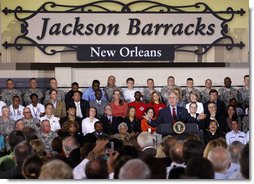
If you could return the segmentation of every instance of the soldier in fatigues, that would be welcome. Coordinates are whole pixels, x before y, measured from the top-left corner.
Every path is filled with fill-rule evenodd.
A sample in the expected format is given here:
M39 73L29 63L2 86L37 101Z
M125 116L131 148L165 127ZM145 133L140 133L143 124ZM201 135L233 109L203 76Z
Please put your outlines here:
M199 90L193 87L194 86L194 82L192 78L187 78L186 84L186 88L182 90L182 102L183 100L186 104L190 102L189 97L191 91L197 92L196 93L198 96L197 101L199 101L200 103L201 99Z
M37 82L35 78L32 78L29 80L30 88L25 91L24 94L23 98L24 100L24 105L26 106L30 104L31 104L31 100L30 95L32 94L36 94L38 97L38 102L41 103L42 103L42 100L44 96L44 94L43 94L41 89L37 88Z
M212 83L211 79L206 79L205 84L205 88L200 92L201 98L201 102L205 104L207 102L210 100L210 95L209 93L212 88Z
M15 126L15 121L9 118L10 112L10 111L9 107L5 106L2 109L2 117L0 117L0 134L4 136L6 136L12 132L14 130Z
M47 90L45 95L44 104L50 100L50 94L49 94L50 89L52 89L54 89L58 92L57 99L59 101L65 102L65 95L64 91L57 88L58 86L57 80L55 78L51 78L53 79L50 79L50 88L49 90Z
M175 78L173 76L169 76L167 80L167 85L165 86L163 86L162 90L161 88L161 93L160 93L163 98L164 103L167 104L168 104L168 99L170 92L174 90L176 88L178 88L181 94L181 88L175 84Z
M245 75L244 78L244 86L238 89L239 97L239 104L241 104L241 106L244 110L245 109L249 106L249 75Z
M40 127L40 120L37 118L35 118L32 116L30 108L26 107L27 108L24 108L23 112L23 116L25 116L21 119L24 121L25 125L25 127L30 127L37 131L38 131L38 130Z
M10 106L12 103L13 96L19 96L21 100L21 105L22 103L22 95L21 91L20 91L16 89L14 89L14 81L11 79L7 79L6 82L6 88L8 89L4 89L2 92L2 101L3 101L8 105L6 106Z
M227 107L229 104L229 102L231 98L236 98L237 101L239 101L238 97L239 97L237 89L236 89L232 87L231 88L231 83L232 83L230 78L228 77L227 76L224 80L224 87L220 88L218 92L219 92L219 97L220 95L219 99L223 101Z
M52 141L56 136L57 138L57 133L56 133L52 131L51 130L50 124L49 120L46 119L41 122L41 127L37 134L37 135L42 142L44 143L45 147L45 151L49 153L50 152L52 151L52 147L51 146Z

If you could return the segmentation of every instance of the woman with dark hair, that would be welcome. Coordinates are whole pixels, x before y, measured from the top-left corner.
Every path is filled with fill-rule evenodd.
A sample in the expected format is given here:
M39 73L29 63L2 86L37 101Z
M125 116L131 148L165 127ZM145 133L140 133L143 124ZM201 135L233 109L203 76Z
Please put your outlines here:
M111 103L110 104L110 105L112 109L112 115L116 117L120 117L119 116L124 118L126 116L127 112L128 106L127 102L124 102L121 98L121 91L117 89L115 91L114 89L113 95L113 99Z
M140 121L139 120L135 118L136 112L136 111L135 107L131 106L129 108L128 106L127 114L124 120L125 124L126 123L128 127L128 132L134 134L140 133L141 131L140 125Z
M79 126L77 122L76 121L68 120L67 122L63 124L62 131L60 136L63 138L70 136L72 136L76 138L76 140L78 140L80 144L82 144L83 136L83 135L79 133Z
M151 100L149 104L146 106L151 107L154 109L155 115L157 118L159 111L160 110L166 107L166 106L162 101L162 99L160 95L157 91L153 91L155 92L152 92L151 96Z
M237 115L235 106L231 105L229 105L227 106L226 117L226 129L225 133L229 132L230 130L231 132L231 125L230 125L233 119L237 119L239 123L239 131L241 128L241 121L240 117L237 117Z
M95 122L99 121L100 120L96 118L97 114L97 109L94 107L90 107L88 111L87 118L83 119L82 122L82 131L83 135L86 135L87 133L91 133L95 131L94 126Z
M28 157L27 157L24 162L22 168L22 174L25 179L38 179L38 178L40 174L41 168L43 164L43 163L42 159L38 156L37 155L33 155Z
M142 132L147 132L154 133L154 132L156 129L156 127L153 127L149 125L147 120L144 118L141 120L141 128ZM154 120L156 116L155 115L155 111L152 107L148 107L146 110L146 114L148 115L149 119L150 119Z

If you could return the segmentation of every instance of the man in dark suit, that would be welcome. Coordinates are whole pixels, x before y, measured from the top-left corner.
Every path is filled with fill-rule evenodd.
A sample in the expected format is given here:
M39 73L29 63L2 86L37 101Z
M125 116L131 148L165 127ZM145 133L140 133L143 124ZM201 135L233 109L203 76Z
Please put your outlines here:
M76 116L83 119L87 117L87 112L90 107L89 102L85 100L81 99L81 96L79 91L76 91L74 92L72 97L73 101L74 102L70 103L71 106L75 106L76 108Z
M141 132L137 138L138 145L140 146L141 150L140 155L139 153L139 158L143 159L150 158L154 158L156 154L156 149L154 148L153 135L152 137L151 133L147 132Z
M95 97L96 99L89 102L90 106L91 107L95 107L97 110L97 115L99 118L103 116L104 114L104 109L108 103L107 101L102 99L102 93L100 89L96 89L98 90L95 90Z
M97 138L103 136L108 136L108 134L104 133L103 128L103 123L101 121L97 121L96 123L95 121L94 127L95 131L93 133L96 137Z
M80 91L79 90L79 84L77 82L73 82L71 86L71 90L66 93L65 98L65 103L67 107L71 104L72 104L73 100L72 98L73 94L75 91L79 91L81 96L82 96L83 93Z
M173 91L169 93L168 102L169 105L165 108L159 111L159 112L158 116L156 120L149 119L148 115L145 115L144 118L148 120L148 122L152 127L156 127L159 125L164 123L173 124L177 121L182 121L183 123L187 123L188 121L188 110L182 107L178 107L177 104L178 99L177 98L177 94Z
M106 134L111 135L118 133L118 126L122 121L122 117L116 117L112 116L112 109L110 105L107 105L104 110L105 114L104 116L100 118L100 120L103 124L103 129Z
M218 93L218 91L214 89L212 89L212 91L211 89L209 93L210 97L210 100L204 104L204 113L210 115L210 113L208 109L208 104L211 102L215 102L216 106L217 106L217 110L216 112L217 116L222 117L226 117L226 107L224 102L218 99L219 98Z

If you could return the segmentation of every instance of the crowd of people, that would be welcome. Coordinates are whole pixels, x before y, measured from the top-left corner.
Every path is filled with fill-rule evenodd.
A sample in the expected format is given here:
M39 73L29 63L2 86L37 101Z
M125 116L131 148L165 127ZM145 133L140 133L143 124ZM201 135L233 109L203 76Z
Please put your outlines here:
M110 75L107 81L107 86L101 88L99 80L92 80L92 86L81 92L77 82L72 83L70 91L66 92L58 88L57 79L53 78L49 81L50 88L45 92L37 86L36 78L29 79L30 88L22 92L16 88L12 79L6 79L6 89L1 90L0 107L0 178L13 179L145 179L249 179L249 75L243 76L243 86L235 89L229 76L224 78L224 86L217 90L212 84L212 79L205 79L205 89L195 88L193 78L187 78L185 87L176 86L174 76L168 76L167 84L160 89L156 90L153 78L147 79L147 87L142 91L135 88L135 80L131 77L126 80L127 89L116 86L116 76ZM165 125L170 125L171 129L174 124L179 121L185 124L192 124L198 129L197 133L185 133L181 136L169 130L158 131Z

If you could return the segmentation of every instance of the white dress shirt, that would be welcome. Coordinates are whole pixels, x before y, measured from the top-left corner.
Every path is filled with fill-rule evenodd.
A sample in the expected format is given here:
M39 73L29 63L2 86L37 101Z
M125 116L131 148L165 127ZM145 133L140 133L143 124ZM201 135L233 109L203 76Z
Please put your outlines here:
M10 107L10 116L9 117L15 121L18 121L16 120L20 119L24 117L23 114L23 110L25 107L21 105L19 105L18 109L14 109L12 104L11 106L10 104L9 109Z
M84 159L80 162L81 163L77 165L73 170L73 175L74 179L85 179L86 177L85 170L86 166L89 161L86 157L85 159Z
M46 119L49 120L51 127L51 131L55 132L56 130L61 129L60 123L59 122L59 118L54 116L55 115L52 115L49 117L46 115L40 118L40 122L41 122Z
M98 118L94 118L92 122L90 120L88 116L87 118L83 119L82 122L82 132L85 136L87 133L91 133L95 131L94 126L95 122L100 120L96 119Z
M2 116L2 107L7 105L6 104L6 103L2 101L0 101L0 116Z
M240 131L239 130L236 134L233 130L231 131L226 134L226 141L229 146L232 142L237 141L241 142L241 143L245 144L247 143L246 138L246 134L244 132Z
M135 100L135 99L134 95L137 90L135 89L130 90L130 88L129 90L128 88L124 90L123 93L123 94L125 101L129 103L130 102L136 101Z
M43 104L39 103L37 103L37 104L34 108L33 104L29 104L27 107L31 110L31 113L33 117L37 117L39 120L40 118L41 113L45 113L45 108Z

